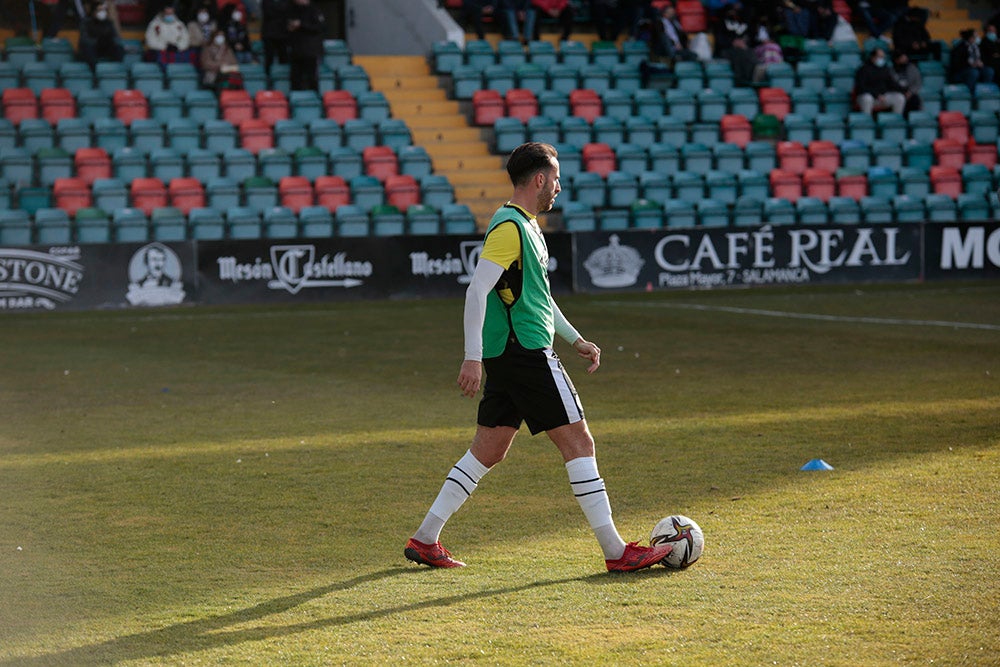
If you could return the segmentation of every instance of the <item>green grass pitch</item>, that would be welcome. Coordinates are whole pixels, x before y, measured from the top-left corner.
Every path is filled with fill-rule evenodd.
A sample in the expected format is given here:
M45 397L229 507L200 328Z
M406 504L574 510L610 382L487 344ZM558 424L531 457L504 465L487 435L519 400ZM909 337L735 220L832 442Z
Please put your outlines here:
M472 435L475 407L454 385L461 357L461 302L455 299L263 308L207 308L2 316L0 326L0 665L654 664L659 665L995 665L1000 647L1000 285L994 282L563 297L559 302L571 322L604 349L602 369L590 377L566 345L557 344L583 398L620 532L628 540L645 540L658 518L678 512L697 520L707 535L703 559L683 572L658 567L630 575L610 575L569 487L559 455L544 436L519 435L507 460L490 473L445 530L442 542L469 567L438 572L406 562L401 550ZM798 470L815 457L835 466L829 473Z

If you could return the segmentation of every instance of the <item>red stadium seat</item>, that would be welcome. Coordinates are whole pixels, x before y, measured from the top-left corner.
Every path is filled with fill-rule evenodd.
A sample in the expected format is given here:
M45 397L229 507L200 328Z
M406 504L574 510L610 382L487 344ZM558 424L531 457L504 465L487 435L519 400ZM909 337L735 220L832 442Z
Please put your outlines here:
M763 114L772 115L783 121L785 117L791 110L791 103L790 98L787 92L780 88L767 87L760 89L758 94L761 112Z
M802 196L802 182L800 174L780 169L773 169L769 175L769 179L772 196L795 202Z
M92 206L92 199L90 185L81 178L73 177L69 178L56 178L52 189L55 206L66 211L71 216L75 216L78 209Z
M507 116L517 118L526 124L529 119L538 115L539 111L539 104L534 92L528 89L516 88L507 91L505 101L507 112Z
M100 147L84 147L78 149L74 155L74 166L76 176L91 186L96 179L112 178L112 161L106 150Z
M814 197L826 202L836 194L836 182L833 173L822 168L811 167L806 169L802 177L803 190L803 194L810 197Z
M351 203L350 190L349 186L343 178L339 176L322 176L315 179L314 187L316 198L316 204L334 210L340 206Z
M3 90L2 96L3 116L16 126L24 119L34 119L39 117L38 103L32 88L8 88Z
M933 192L937 194L946 194L953 198L957 198L962 192L962 178L960 170L957 168L946 166L935 165L930 168L930 179Z
M145 119L149 117L149 107L147 99L141 91L132 89L119 89L114 92L112 98L113 106L115 117L122 121L126 125L130 125L133 120L141 119Z
M401 210L406 210L409 206L420 204L421 200L420 186L417 180L411 175L397 175L386 178L385 185L386 202L391 205L395 206Z
M146 177L133 179L130 186L130 196L133 207L142 210L147 216L151 215L153 209L168 206L168 191L162 180L158 178Z
M278 120L285 120L289 118L289 103L283 92L276 90L258 90L254 97L257 118L267 121L272 125Z
M838 195L859 200L863 197L868 195L867 175L853 170L842 170L836 176Z
M247 91L239 89L228 89L220 91L219 100L219 105L222 119L226 120L234 125L238 125L241 121L254 118L255 114L253 101Z
M968 120L964 113L957 111L941 111L938 116L939 132L939 137L945 139L952 139L964 143L969 141L969 129Z
M385 183L386 179L399 173L399 167L397 155L391 146L368 146L362 149L362 160L366 174L377 178L380 182Z
M171 205L179 209L187 215L195 208L202 208L206 206L206 194L203 184L199 179L190 177L173 178L169 183L168 190Z
M776 153L779 168L799 175L803 174L809 165L808 153L805 147L802 143L795 141L782 141L777 144Z
M348 120L358 118L358 107L357 102L354 96L350 91L344 90L330 90L323 93L323 103L326 117L333 119L342 125Z
M76 105L72 92L64 88L47 88L42 90L39 99L40 103L41 117L55 125L62 119L76 117Z
M970 142L968 145L968 163L982 164L992 169L998 164L998 148L997 144L978 144Z
M600 174L603 178L607 178L608 174L616 169L616 157L613 149L606 143L588 143L583 146L581 153L584 170L590 172L594 172Z
M940 138L933 141L933 148L935 159L935 163L940 166L945 166L960 169L966 162L966 143L952 138Z
M585 118L588 122L593 123L594 119L603 114L603 106L601 98L594 90L588 89L577 89L570 92L571 115Z
M839 148L834 142L825 140L815 140L810 142L807 148L809 156L809 162L811 167L818 168L831 173L835 172L841 165L841 161Z
M274 135L272 125L265 120L252 118L242 120L239 124L239 130L241 147L255 154L259 153L261 150L274 147Z
M749 120L744 116L740 114L727 114L722 117L720 123L720 130L722 142L735 144L743 148L752 140L752 126Z
M301 176L286 176L279 179L278 188L281 205L293 210L297 215L305 206L312 206L314 202L314 194L313 187L308 178Z
M495 120L504 116L504 100L498 91L491 89L474 91L472 100L473 104L473 117L474 124L482 126L492 126Z

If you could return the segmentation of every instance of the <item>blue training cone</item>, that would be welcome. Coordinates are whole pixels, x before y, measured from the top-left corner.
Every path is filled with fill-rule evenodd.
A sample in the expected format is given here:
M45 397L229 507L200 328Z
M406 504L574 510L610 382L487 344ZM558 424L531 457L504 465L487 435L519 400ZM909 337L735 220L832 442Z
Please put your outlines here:
M829 471L835 468L821 459L813 459L801 467L800 470L805 471Z

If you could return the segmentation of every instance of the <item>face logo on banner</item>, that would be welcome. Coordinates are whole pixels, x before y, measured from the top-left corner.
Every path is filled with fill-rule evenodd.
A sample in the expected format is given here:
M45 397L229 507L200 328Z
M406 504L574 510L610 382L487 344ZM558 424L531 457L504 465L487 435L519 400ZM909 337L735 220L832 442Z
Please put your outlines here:
M174 305L181 303L186 295L183 288L181 263L178 256L168 247L159 243L152 243L141 248L133 255L129 263L128 272L129 283L126 298L131 305L138 306L151 306Z
M78 263L80 252L76 247L53 247L48 253L19 248L0 248L0 310L40 309L53 310L60 304L72 300L78 292L84 273L84 267Z
M583 265L589 274L592 284L597 287L606 288L621 288L635 285L644 262L639 252L632 247L621 245L619 236L613 234L609 240L609 244L592 252Z

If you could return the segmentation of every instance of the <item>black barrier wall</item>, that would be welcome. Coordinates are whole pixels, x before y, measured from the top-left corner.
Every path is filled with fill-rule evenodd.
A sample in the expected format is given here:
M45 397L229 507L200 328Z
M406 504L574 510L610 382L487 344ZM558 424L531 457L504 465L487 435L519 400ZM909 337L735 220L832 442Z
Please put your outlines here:
M321 302L351 299L446 297L463 295L481 251L482 237L442 236L381 237L89 245L0 248L0 312L111 309L189 304L235 304ZM1000 223L922 224L632 230L618 232L558 233L548 234L550 278L554 293L657 290L793 284L834 284L956 279L1000 278Z

